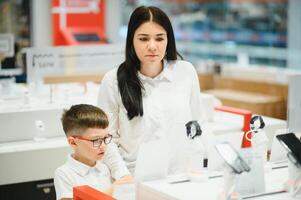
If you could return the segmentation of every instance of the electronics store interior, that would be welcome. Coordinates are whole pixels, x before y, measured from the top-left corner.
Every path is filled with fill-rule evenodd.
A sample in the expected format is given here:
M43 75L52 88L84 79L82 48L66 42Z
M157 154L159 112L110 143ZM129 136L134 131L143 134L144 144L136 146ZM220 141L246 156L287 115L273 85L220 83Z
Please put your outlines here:
M0 0L0 200L7 200L115 200L297 200L301 198L301 0Z

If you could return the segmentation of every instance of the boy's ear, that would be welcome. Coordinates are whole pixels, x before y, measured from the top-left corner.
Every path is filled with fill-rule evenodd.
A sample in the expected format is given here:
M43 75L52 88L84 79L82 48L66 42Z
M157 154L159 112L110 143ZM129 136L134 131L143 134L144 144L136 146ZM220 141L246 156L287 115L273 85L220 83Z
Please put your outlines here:
M75 137L71 136L69 136L68 135L67 140L69 144L69 145L73 147L77 145L75 141Z

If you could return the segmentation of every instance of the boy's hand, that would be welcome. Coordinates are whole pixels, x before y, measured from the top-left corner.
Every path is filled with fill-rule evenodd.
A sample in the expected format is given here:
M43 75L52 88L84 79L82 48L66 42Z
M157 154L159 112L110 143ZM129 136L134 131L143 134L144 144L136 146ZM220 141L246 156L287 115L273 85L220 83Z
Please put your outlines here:
M122 185L123 184L127 184L134 183L134 178L132 176L128 175L129 176L125 176L117 180L106 190L103 192L105 193L112 196L114 190L114 186Z
M130 175L126 175L128 176L123 176L123 177L117 180L112 184L114 185L118 185L125 184L134 183L134 178Z

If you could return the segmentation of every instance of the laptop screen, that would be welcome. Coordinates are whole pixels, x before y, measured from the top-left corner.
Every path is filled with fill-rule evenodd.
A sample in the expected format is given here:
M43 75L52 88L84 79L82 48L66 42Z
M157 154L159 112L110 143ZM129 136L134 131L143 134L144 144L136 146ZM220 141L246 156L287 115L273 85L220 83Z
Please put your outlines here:
M0 128L1 126L0 142L9 142L27 140L32 140L36 135L37 131L42 131L41 135L45 137L51 137L64 136L63 128L60 121L63 110L62 108L54 108L56 109L33 110L0 113ZM42 125L44 129L39 129L36 124Z
M166 178L166 177L168 173L168 169L170 158L169 146L167 142L163 140L156 140L145 143L143 143L140 145L137 157L135 170L134 175L136 180L139 181L148 181L162 179Z
M290 132L301 132L301 95L300 91L301 81L301 76L300 74L298 75L293 75L289 77L289 82L288 101L288 107L287 105L288 113L288 127Z

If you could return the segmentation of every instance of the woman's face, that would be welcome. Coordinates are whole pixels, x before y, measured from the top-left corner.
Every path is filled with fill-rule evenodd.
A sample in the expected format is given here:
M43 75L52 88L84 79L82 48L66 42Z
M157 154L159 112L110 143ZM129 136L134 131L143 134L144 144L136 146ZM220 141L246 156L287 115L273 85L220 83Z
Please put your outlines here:
M167 33L163 27L156 23L151 21L149 22L143 23L143 24L139 26L135 32L133 42L134 47L136 54L140 61L142 66L145 65L160 64L161 66L161 62L165 55L167 44Z

